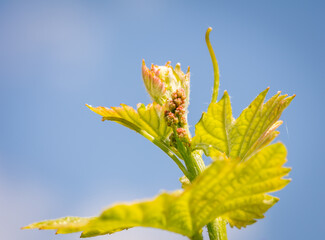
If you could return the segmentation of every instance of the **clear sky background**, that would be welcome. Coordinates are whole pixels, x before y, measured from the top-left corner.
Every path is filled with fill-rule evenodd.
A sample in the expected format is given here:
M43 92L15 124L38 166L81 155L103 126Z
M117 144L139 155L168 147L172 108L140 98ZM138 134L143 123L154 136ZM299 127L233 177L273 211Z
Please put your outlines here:
M173 190L181 188L178 179L182 175L174 163L156 147L141 136L115 123L101 122L100 117L85 107L85 103L93 105L114 106L125 103L135 107L139 101L146 104L150 102L141 79L141 60L162 65L170 59L173 65L180 61L184 69L191 65L191 100L189 120L192 132L203 111L207 109L210 99L213 81L212 65L204 39L205 30L210 26L214 28L210 36L219 62L221 77L221 92L227 89L231 97L235 117L266 87L271 86L269 97L279 90L289 94L297 94L296 98L282 116L281 134L277 141L283 141L289 150L287 165L293 167L290 177L294 180L283 190L274 194L282 199L266 214L266 218L243 230L229 229L229 240L250 239L263 240L322 239L324 222L324 128L325 28L325 1L151 1L147 0L131 1L0 1L0 233L1 239L11 240L78 239L78 234L55 236L53 231L19 230L21 226L40 220L70 215L79 216L97 215L105 207L119 201L129 201L153 197L162 190ZM139 228L96 239L187 239L179 235L159 230Z

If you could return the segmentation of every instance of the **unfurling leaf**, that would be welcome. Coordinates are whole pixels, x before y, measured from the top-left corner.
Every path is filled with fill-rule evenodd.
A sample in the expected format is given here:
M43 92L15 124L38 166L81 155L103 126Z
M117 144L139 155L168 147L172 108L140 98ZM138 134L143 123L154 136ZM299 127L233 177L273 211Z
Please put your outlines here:
M264 102L268 89L266 89L242 112L238 119L233 120L230 101L227 91L220 101L216 103L211 103L207 112L203 114L201 120L196 124L195 136L192 141L193 147L203 149L209 156L208 149L212 147L230 157L239 157L242 159L248 156L262 147L270 143L278 134L275 130L282 122L278 121L283 111L290 103L295 96L287 97L287 95L280 95L280 91L264 104Z
M253 223L258 219L263 218L265 212L277 202L278 198L266 194L283 188L290 180L282 178L291 170L282 166L286 160L286 150L283 144L277 143L263 148L255 152L242 161L238 158L229 158L225 155L217 154L218 158L208 167L183 191L178 191L171 193L163 193L152 200L128 204L117 204L107 209L98 217L81 219L79 224L74 221L61 219L47 221L30 225L25 228L57 229L58 233L66 233L82 231L82 237L88 237L106 234L137 226L157 228L170 231L191 237L205 225L216 218L221 217L227 220L231 225L240 228ZM217 150L211 149L211 156L215 156L212 152Z

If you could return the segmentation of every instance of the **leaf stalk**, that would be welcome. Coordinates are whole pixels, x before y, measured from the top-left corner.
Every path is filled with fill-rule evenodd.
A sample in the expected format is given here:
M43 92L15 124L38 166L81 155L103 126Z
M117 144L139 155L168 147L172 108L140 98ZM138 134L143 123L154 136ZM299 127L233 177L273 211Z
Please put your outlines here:
M183 173L188 179L190 174L185 167L174 153L170 150L168 146L167 146L161 141L160 141L153 137L145 131L141 131L140 135L141 134L142 135L153 143L166 153L177 165Z

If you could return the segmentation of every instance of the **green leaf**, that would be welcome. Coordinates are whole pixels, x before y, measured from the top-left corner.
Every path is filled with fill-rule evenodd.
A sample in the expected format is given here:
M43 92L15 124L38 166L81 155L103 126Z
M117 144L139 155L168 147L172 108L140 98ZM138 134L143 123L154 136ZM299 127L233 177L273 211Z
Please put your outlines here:
M201 186L201 190L197 187L196 192L192 192L193 197L191 200L196 208L191 212L196 219L194 221L198 226L202 226L207 223L206 220L212 221L217 217L222 216L223 218L232 220L233 225L239 228L252 223L257 219L263 216L264 213L279 200L274 197L266 195L266 193L280 190L290 181L282 178L283 176L287 175L290 169L281 167L286 162L286 150L283 144L279 143L264 148L244 161L240 161L240 158L232 159L223 158L226 160L220 160L220 155L217 160L211 164L214 167L208 167L204 173L198 176L198 182L202 181L201 177L206 184ZM241 224L235 224L238 210L244 210L245 208L253 211L254 215L247 215ZM257 208L254 206L260 206Z
M269 88L268 88L256 97L257 98L244 110L236 121L232 128L230 133L231 145L231 151L229 155L232 157L238 157L244 158L254 144L262 137L265 137L262 135L275 124L276 127L278 127L277 121L280 117L284 109L287 107L294 97L287 97L287 95L280 95L280 92L279 92L263 105L264 100Z
M48 220L28 225L28 226L21 228L24 229L33 229L37 228L41 230L57 230L57 233L65 234L68 233L78 232L82 231L92 218L76 217L66 217L62 218L53 220Z
M205 112L196 126L195 132L195 136L193 139L193 148L203 149L208 156L208 152L211 146L212 147L232 158L239 157L242 159L248 156L254 152L270 143L278 134L275 130L282 122L278 121L283 111L290 103L295 96L287 97L287 95L280 95L280 91L264 104L264 101L267 93L269 89L267 89L257 96L257 97L241 114L238 119L234 120L232 116L230 101L226 91L224 95L220 101L216 103L211 103L206 114Z
M148 134L154 138L159 139L166 139L171 132L171 128L168 127L164 119L164 107L154 102L146 106L142 104L138 104L137 111L131 107L121 103L121 107L114 107L110 108L102 107L94 107L87 105L91 110L100 115L103 116L102 120L114 121L135 131L143 135L147 135Z
M94 217L83 225L76 225L68 221L62 223L61 219L38 223L27 226L27 228L33 228L52 229L57 226L58 233L62 233L78 231L83 231L82 237L88 237L106 234L137 226L157 228L170 231L191 237L207 224L218 217L225 219L233 226L240 228L253 223L258 219L263 218L265 212L277 202L278 198L267 195L267 193L277 191L284 187L290 181L282 178L291 170L282 166L286 160L286 150L283 144L277 143L268 146L254 153L243 161L238 158L228 158L224 153L222 160L220 153L216 160L194 180L192 184L186 187L184 191L178 191L171 193L162 193L152 200L127 204L117 204L107 209L98 217ZM60 225L53 225L54 221L59 221Z
M230 145L229 132L234 120L232 116L232 112L230 100L228 93L225 91L223 96L218 103L210 103L207 113L203 113L202 117L196 126L196 134L194 138L193 136L192 143L194 146L204 148L210 145L214 146L216 149L229 155L230 149Z
M171 149L168 143L169 141L168 136L172 133L172 128L168 127L164 118L165 107L154 102L146 106L143 104L138 104L137 111L131 107L121 103L121 107L114 107L110 108L102 107L93 107L86 104L86 106L96 113L102 116L102 121L108 120L116 122L133 130L142 135L153 143L165 152L178 166L186 176L189 176L188 172L175 154L178 154L177 149Z

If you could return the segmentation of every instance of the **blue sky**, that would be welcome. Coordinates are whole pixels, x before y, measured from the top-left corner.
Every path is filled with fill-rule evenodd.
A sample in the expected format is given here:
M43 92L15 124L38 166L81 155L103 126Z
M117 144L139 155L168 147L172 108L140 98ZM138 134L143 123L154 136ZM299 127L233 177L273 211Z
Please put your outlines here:
M293 180L285 189L274 194L282 199L266 214L266 218L243 230L229 229L229 240L246 239L293 239L320 238L324 221L324 162L322 148L324 132L324 69L325 47L324 15L325 5L322 1L202 1L123 1L0 1L0 105L2 110L0 122L0 231L3 239L39 240L44 239L77 239L78 235L64 236L54 236L52 231L20 231L19 227L35 221L71 215L81 216L96 215L106 206L119 201L129 201L153 197L162 190L174 190L180 188L178 179L182 175L173 162L148 141L135 133L114 123L101 122L100 117L85 108L85 103L93 105L114 106L125 103L135 107L139 101L146 104L150 102L141 79L141 61L162 65L170 59L173 65L180 61L184 69L191 65L191 99L189 120L192 130L210 101L213 79L212 65L204 40L205 31L209 26L213 27L211 38L219 63L221 78L221 91L227 90L230 94L235 118L260 92L270 85L270 96L279 90L297 96L281 118L284 122L278 140L285 143L289 152L287 165L293 168L290 176ZM186 239L181 236L158 230L140 228L113 235L108 239Z

